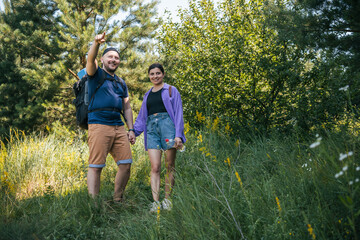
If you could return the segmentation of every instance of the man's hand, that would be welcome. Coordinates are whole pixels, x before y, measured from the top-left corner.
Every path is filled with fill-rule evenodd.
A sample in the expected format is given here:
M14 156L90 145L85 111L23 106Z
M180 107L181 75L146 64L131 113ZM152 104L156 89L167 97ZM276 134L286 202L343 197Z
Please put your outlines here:
M95 36L94 42L90 48L89 52L88 53L86 68L86 71L89 76L93 76L96 72L98 68L98 64L96 60L96 59L100 45L106 41L105 36L105 32L102 32L104 33Z
M104 31L103 33L95 36L95 41L94 39L95 43L96 43L100 45L101 44L105 42L106 41L105 37L106 33Z
M134 145L136 141L135 133L133 131L129 131L128 133L128 137L129 141L132 145Z

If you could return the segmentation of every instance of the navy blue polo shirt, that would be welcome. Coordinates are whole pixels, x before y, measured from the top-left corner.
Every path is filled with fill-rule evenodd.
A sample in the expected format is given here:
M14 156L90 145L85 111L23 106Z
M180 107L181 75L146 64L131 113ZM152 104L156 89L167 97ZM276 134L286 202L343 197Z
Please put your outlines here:
M89 105L89 111L96 109L103 108L116 108L122 111L122 101L124 96L124 98L128 97L128 88L123 80L124 87L118 82L109 80L105 80L101 87L97 90L95 95L92 99ZM88 113L88 124L118 125L124 125L119 112L115 111L96 111ZM93 76L89 76L88 85L89 93L90 100L97 86L98 86L103 69L99 67ZM108 78L115 79L110 74L106 73Z

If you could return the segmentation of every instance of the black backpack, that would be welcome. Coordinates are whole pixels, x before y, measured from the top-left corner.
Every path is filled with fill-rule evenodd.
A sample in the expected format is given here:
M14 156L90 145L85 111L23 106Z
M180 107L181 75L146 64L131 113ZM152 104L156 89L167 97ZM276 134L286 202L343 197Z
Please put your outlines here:
M76 122L79 127L83 129L88 129L88 113L96 111L115 111L120 113L123 117L126 123L126 120L123 111L117 108L101 108L88 111L88 107L95 95L97 91L102 85L106 80L115 81L120 83L123 89L123 92L125 92L124 80L116 76L113 78L107 77L106 71L101 71L102 75L101 79L94 92L91 98L89 100L88 85L88 75L86 74L79 80L75 84L74 82L73 88L75 96L73 103L76 109ZM125 102L122 100L123 104Z

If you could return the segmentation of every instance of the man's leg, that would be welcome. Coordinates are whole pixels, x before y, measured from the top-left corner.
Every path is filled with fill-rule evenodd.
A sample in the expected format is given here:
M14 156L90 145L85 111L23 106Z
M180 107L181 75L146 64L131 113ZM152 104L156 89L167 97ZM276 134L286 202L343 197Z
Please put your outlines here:
M130 174L131 164L119 164L117 173L115 179L115 186L114 197L114 201L122 201L124 191L130 176Z
M88 191L90 195L90 196L95 197L99 194L100 188L100 179L102 168L98 168L90 167L88 168L87 181Z
M176 150L177 149L173 148L168 150L165 152L165 164L166 168L165 185L165 198L168 199L170 198L170 195L175 182L175 164L176 154Z
M122 201L124 192L130 176L130 172L132 160L132 156L131 151L129 140L126 132L124 126L115 126L115 133L116 133L114 142L110 150L110 153L118 166L118 170L115 178L114 197L114 201Z

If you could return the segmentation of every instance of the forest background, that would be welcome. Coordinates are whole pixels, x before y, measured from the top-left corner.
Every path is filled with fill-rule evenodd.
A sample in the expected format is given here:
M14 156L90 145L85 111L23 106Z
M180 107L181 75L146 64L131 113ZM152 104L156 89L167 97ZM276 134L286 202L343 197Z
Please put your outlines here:
M157 18L156 11L157 1L146 2L140 0L115 2L107 1L99 3L92 1L4 1L5 11L1 13L1 28L0 49L2 57L0 68L1 76L0 99L0 135L8 134L11 127L29 132L43 130L47 127L75 130L72 84L77 80L74 75L85 66L86 55L95 33L107 32L107 45L119 47L121 54L121 65L117 71L129 86L134 111L138 111L144 93L149 87L146 69L150 62L161 61L167 69L167 81L179 88L183 97L185 117L191 126L195 124L196 112L219 118L221 124L228 125L237 133L256 129L265 134L273 130L285 132L297 129L308 132L321 126L330 129L354 113L351 107L359 105L359 8L357 1L339 1L332 3L325 1L225 1L216 8L211 1L190 1L190 7L179 12L180 22L165 21ZM350 99L341 89L346 86Z
M143 96L149 85L146 68L153 62L162 62L167 73L166 81L178 88L182 96L185 120L191 145L187 154L202 155L208 158L219 156L206 150L212 148L222 152L228 166L238 166L226 157L235 142L238 152L234 152L234 158L249 156L249 163L257 153L256 146L263 150L275 142L284 150L287 145L295 152L278 158L284 160L282 167L276 170L283 174L287 157L289 166L298 165L297 160L300 156L309 157L310 153L301 147L316 139L312 146L317 147L323 139L315 134L326 137L330 144L322 150L322 154L333 152L331 161L318 153L318 173L313 168L312 179L317 179L322 183L315 186L318 203L328 198L327 191L319 186L327 179L325 186L331 185L323 170L332 164L327 173L333 180L335 173L346 166L353 169L351 188L343 188L344 182L334 186L332 200L342 203L346 213L341 219L346 219L346 226L337 227L335 232L328 233L323 229L332 229L332 224L320 223L328 219L325 213L318 218L318 232L327 240L329 236L357 238L359 233L355 223L360 214L358 201L359 185L355 180L359 163L356 155L358 147L360 88L360 2L355 0L329 1L304 0L300 1L268 1L222 0L215 5L211 0L189 1L189 7L178 11L179 22L174 22L169 18L159 19L157 13L158 1L128 0L121 1L65 0L4 0L4 11L0 13L0 53L2 58L0 65L0 129L2 157L0 163L2 191L10 199L16 199L14 187L21 181L11 174L11 151L20 150L14 145L14 138L25 144L28 135L39 134L45 138L41 142L54 135L71 142L77 139L86 139L86 132L80 131L75 123L72 86L76 80L76 73L85 67L87 51L96 33L107 32L107 43L102 47L115 46L120 50L121 64L117 72L127 83L136 118ZM258 230L258 220L250 218L253 225L246 227L244 235L238 220L230 206L231 200L226 198L225 204L230 213L224 219L209 217L216 230L220 221L231 222L235 225L212 236L232 238L262 237L267 229L274 237L278 227ZM252 202L251 193L242 189L245 204L253 207L245 218L253 215L257 205ZM275 211L279 213L274 221L276 226L286 215L276 195ZM290 237L298 226L281 225L280 238ZM12 211L15 206L4 201L6 219L16 218ZM267 160L265 169L276 175L270 164L275 159L264 150L263 154ZM297 234L314 238L313 227L306 225L304 233ZM205 133L211 140L210 145L194 148L203 143ZM350 165L340 165L337 160L346 158L352 160ZM232 168L231 173L243 187L238 171ZM52 189L45 188L43 194L55 195ZM250 179L254 180L254 173L243 172ZM203 234L205 240L206 233L195 228L193 233ZM211 176L209 182L221 189ZM199 169L209 169L205 162ZM154 230L154 236L162 236L159 231ZM248 155L244 154L250 149L256 151ZM245 145L245 151L241 151L242 141ZM224 148L222 142L231 143ZM221 170L216 176L224 176ZM234 189L230 183L229 193ZM45 235L37 233L34 238ZM339 201L339 192L344 193ZM293 143L289 136L296 138ZM340 154L340 159L332 157ZM219 208L221 217L224 212Z

